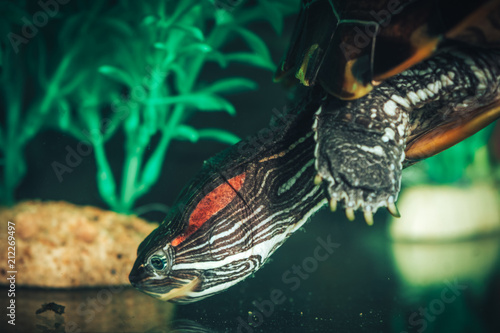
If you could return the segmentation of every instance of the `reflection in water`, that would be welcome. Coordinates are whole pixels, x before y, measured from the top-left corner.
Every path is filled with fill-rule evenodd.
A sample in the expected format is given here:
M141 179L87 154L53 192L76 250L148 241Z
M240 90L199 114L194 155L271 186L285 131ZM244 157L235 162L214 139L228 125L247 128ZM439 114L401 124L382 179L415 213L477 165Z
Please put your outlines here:
M399 290L398 295L401 299L401 305L395 308L393 319L393 332L491 332L480 318L489 314L479 306L484 305L491 296L486 292L491 286L493 272L499 261L500 245L498 238L493 237L468 241L437 243L405 243L397 242L391 245L395 269L399 278Z
M218 333L218 332L208 328L192 320L182 319L184 320L176 320L171 323L166 324L162 326L155 327L148 330L144 333Z
M441 244L393 243L387 239L383 221L376 221L374 227L333 219L330 211L323 211L307 225L307 232L297 232L273 255L272 264L264 266L254 277L223 293L192 304L175 306L171 303L159 301L129 287L123 287L74 290L47 290L19 288L16 292L16 332L149 332L256 332L308 332L365 333L382 332L487 333L500 332L500 267L499 263L500 237L472 241ZM293 284L283 283L283 276L295 265L300 266L309 257L314 256L318 236L324 239L331 234L333 241L342 244L324 261L318 262L317 270L300 281L300 286L292 291ZM261 326L240 327L238 317L245 319L258 308L254 305L266 303L274 289L282 289L285 300L265 315ZM58 317L51 311L35 314L42 304L53 302L65 306L65 313ZM0 332L12 332L11 328L4 330L6 321L0 321ZM0 297L0 306L4 306L7 297ZM6 295L7 290L2 288L0 294Z
M170 328L169 323L172 319L174 312L174 304L158 301L129 287L118 286L116 287L109 287L74 290L56 290L20 289L16 290L16 324L13 332L63 332L67 333L88 332L144 332L153 327L163 326L168 332ZM64 314L57 314L52 311L47 311L37 314L35 312L48 302L53 302L64 307ZM0 328L6 323L1 322Z
M191 320L175 320L172 324L172 331L168 331L174 333L216 333L218 332L207 328L196 322Z
M498 259L500 251L500 245L497 238L485 238L468 241L436 243L407 243L399 242L393 243L392 248L394 263L401 280L409 286L422 287L440 283L444 280L448 280L456 278L460 280L467 280L479 286L483 284L484 280L488 277L495 265Z
M15 327L10 326L4 329L5 321L0 322L0 332L61 333L104 332L111 332L184 333L214 333L218 332L192 320L182 319L174 319L175 305L171 303L159 301L129 287L118 286L116 287L90 288L77 290L61 290L19 289L16 293L16 323ZM60 314L50 310L39 313L35 313L44 305L51 302L63 306L65 311ZM4 295L4 288L0 292Z

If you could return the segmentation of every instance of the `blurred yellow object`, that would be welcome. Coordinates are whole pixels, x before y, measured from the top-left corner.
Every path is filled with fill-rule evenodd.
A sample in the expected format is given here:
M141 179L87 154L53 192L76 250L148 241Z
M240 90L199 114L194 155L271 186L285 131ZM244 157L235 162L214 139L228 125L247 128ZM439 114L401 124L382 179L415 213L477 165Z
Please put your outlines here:
M420 185L404 190L398 204L402 217L397 219L392 218L390 224L389 231L391 238L395 240L420 241L434 241L463 239L500 232L500 197L497 188L492 185L484 184L477 184L467 187Z
M407 286L422 287L437 284L441 284L445 281L451 281L457 279L462 282L466 281L470 285L479 286L484 284L485 279L489 276L497 261L500 251L500 243L497 237L489 237L487 238L468 241L422 243L410 242L396 242L392 244L394 264L399 274L401 279Z

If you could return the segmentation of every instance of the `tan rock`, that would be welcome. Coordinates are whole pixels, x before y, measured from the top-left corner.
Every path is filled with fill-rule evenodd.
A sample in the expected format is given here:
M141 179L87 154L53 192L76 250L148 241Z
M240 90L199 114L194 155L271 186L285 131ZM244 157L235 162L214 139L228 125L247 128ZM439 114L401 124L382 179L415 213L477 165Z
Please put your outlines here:
M58 202L25 201L11 208L0 207L0 248L5 250L0 252L0 283L5 284L8 270L4 263L7 263L7 250L8 244L7 221L15 222L16 256L16 285L23 286L64 288L73 287L84 287L128 284L128 275L135 260L138 245L157 225L133 216L127 216L89 206L77 206L63 201Z

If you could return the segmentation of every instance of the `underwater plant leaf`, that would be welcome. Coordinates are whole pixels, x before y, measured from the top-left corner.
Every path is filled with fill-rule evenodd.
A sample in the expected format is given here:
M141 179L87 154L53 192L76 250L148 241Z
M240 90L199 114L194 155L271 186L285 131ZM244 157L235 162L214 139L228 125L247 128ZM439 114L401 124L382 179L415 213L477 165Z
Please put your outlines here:
M193 94L187 94L176 96L162 98L150 99L149 103L153 105L160 105L183 104L194 107L201 111L225 111L231 115L235 115L236 111L233 105L229 102L223 98L218 96L204 93L197 93Z
M129 116L125 119L124 123L124 127L127 133L133 133L135 130L139 125L140 118L139 115L139 111L135 108L130 108Z
M140 195L148 191L151 186L156 183L159 177L160 173L162 169L161 167L163 163L165 156L165 149L160 145L156 147L156 148L151 156L145 164L140 182L140 189L137 190L141 193L137 193L136 195Z
M215 10L215 16L216 24L218 25L222 25L231 24L235 22L234 17L231 13L224 9L220 8L219 8Z
M260 1L259 4L262 8L262 12L267 20L271 25L277 34L281 35L283 28L284 23L283 20L283 12L278 9L272 2L264 1Z
M244 8L235 12L235 21L242 25L258 20L263 19L269 22L278 33L281 33L284 17L290 14L297 13L300 8L300 0L259 0L257 5L250 8Z
M182 66L176 63L171 63L173 64L170 64L168 69L174 73L175 73L175 80L174 80L177 90L182 93L185 93L186 91L185 87L183 85L184 81L185 83L187 79L187 74Z
M196 99L186 104L189 104L193 106L202 111L224 111L233 116L237 113L233 105L225 99L221 97L215 95L203 94L196 95Z
M254 90L258 88L258 84L254 81L244 78L236 77L234 78L222 79L215 82L207 87L205 87L200 91L207 93L218 94L231 93L249 90Z
M216 25L208 36L207 38L207 42L215 49L220 49L223 44L228 40L228 38L232 31L232 28L236 25L232 24L226 24L222 25Z
M207 61L213 61L217 62L220 67L224 69L228 66L228 60L227 60L225 55L222 53L218 51L214 51L207 55Z
M63 46L65 53L67 53L67 50L73 48L77 48L81 45L80 36L91 35L87 32L88 28L93 22L89 20L89 16L87 12L82 11L82 12L73 14L66 18L65 22L60 31L58 37L59 41L59 45ZM79 43L73 43L76 39Z
M59 112L58 120L58 124L60 128L64 130L68 130L70 128L71 124L71 108L67 100L65 99L60 99L59 102L59 108L58 112Z
M197 15L202 16L199 14L208 14L207 12L203 13L199 7L203 5L203 1L193 1L187 0L185 1L177 1L177 5L175 9L174 13L172 13L168 19L167 25L170 26L185 18L196 17ZM195 12L190 15L189 16L189 12L194 10L198 10L198 12Z
M144 17L142 21L141 20L141 25L147 25L145 26L151 25L157 22L158 18L152 15L150 15L145 17Z
M153 46L157 49L168 50L169 48L170 47L165 44L167 43L155 42Z
M107 65L106 65L98 67L98 72L112 79L129 87L133 87L134 85L134 81L130 75L126 72L116 67Z
M98 162L97 183L99 192L104 200L112 207L116 205L116 197L115 192L116 188L114 180L110 169L102 167Z
M177 52L180 54L187 53L187 54L194 53L192 54L203 53L208 53L214 50L213 49L210 45L209 45L205 43L194 43L181 49Z
M58 96L63 96L78 90L82 83L89 77L88 73L80 72L73 75L71 80L68 76L68 81L64 83L60 83L56 80L52 80L52 82L49 86L48 91L51 91L55 96L60 95ZM89 76L92 77L94 76Z
M269 62L272 62L270 54L268 49L265 43L259 36L247 29L243 28L235 28L234 31L240 35L251 49L257 54L261 56L264 59L269 60Z
M187 140L194 143L198 141L200 136L199 135L197 130L191 126L187 125L179 125L176 129L174 135L175 139L182 140Z
M122 20L110 17L104 17L99 20L99 24L107 25L108 32L110 29L114 29L113 33L119 32L121 34L126 38L134 38L134 31L129 24L125 22Z
M41 86L44 87L49 86L49 81L46 74L47 60L47 51L46 46L42 39L37 39L37 45L38 47L36 56L37 62L29 62L30 70L35 73Z
M199 41L203 41L206 39L202 30L195 26L190 26L179 24L174 24L170 27L173 28L178 29L185 32L189 35L195 39Z
M271 70L275 70L276 66L271 59L263 58L260 55L251 53L243 52L238 52L225 55L225 60L229 62L239 62L255 66L260 67Z
M175 52L178 54L185 54L194 53L192 54L201 53L207 53L213 51L213 48L209 45L205 43L190 43L189 45L179 49ZM153 46L157 49L166 50L168 51L173 47L167 43L156 42Z
M232 133L228 131L220 129L211 129L206 128L208 129L202 129L198 130L199 139L207 139L212 140L231 145L235 144L241 140L239 137Z

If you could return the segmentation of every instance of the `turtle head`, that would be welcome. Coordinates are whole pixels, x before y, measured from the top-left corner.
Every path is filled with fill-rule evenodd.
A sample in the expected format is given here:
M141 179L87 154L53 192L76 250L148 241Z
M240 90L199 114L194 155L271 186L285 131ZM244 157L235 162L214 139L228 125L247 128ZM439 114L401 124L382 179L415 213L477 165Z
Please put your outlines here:
M222 291L253 273L256 268L250 256L244 253L249 251L250 231L239 220L245 216L245 203L240 192L244 189L246 173L240 172L228 178L223 174L205 167L200 174L184 191L161 225L148 236L138 247L138 256L129 276L130 284L155 298L184 303L189 303Z
M314 140L311 128L315 109L313 103L305 103L304 112L298 115L283 132L277 130L271 139L263 141L259 135L244 140L206 162L198 174L183 191L163 222L139 246L137 258L129 277L133 286L154 297L175 302L190 303L223 291L255 273L291 234L302 226L312 214L324 204L326 200L320 188L312 183L315 174L314 159Z

